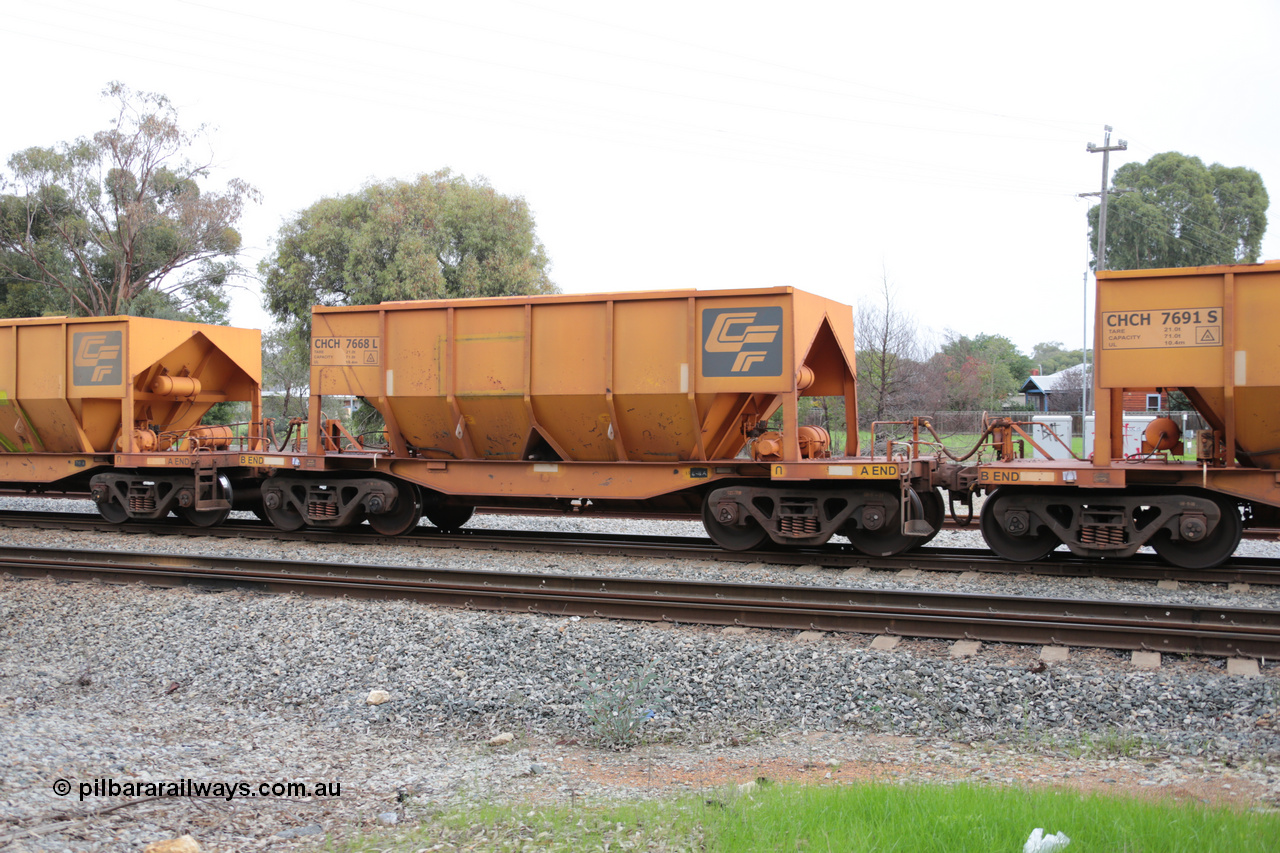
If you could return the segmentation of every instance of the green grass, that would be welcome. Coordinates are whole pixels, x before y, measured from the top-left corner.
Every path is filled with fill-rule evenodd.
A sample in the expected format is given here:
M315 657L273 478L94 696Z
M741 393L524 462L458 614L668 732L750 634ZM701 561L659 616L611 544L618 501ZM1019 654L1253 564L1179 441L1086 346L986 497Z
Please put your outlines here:
M842 853L987 853L1020 850L1033 829L1042 827L1048 835L1062 830L1071 838L1068 853L1091 851L1141 851L1145 853L1249 853L1280 850L1280 814L1244 813L1192 804L1154 803L1123 798L1058 791L963 786L819 786L766 785L745 796L732 789L716 789L682 799L602 807L521 805L422 815L422 825L390 835L370 835L325 849L347 853L362 851L654 850L735 853L750 851L838 851Z
M966 453L973 448L979 438L979 434L942 434L943 444L954 453ZM872 447L870 431L859 431L862 455L870 455ZM921 445L921 455L929 456L936 452L936 445ZM895 452L905 452L908 445L900 443L895 435ZM932 441L932 436L922 429L921 434L922 441ZM885 440L888 433L882 431L876 435L882 444ZM987 458L991 455L988 451Z

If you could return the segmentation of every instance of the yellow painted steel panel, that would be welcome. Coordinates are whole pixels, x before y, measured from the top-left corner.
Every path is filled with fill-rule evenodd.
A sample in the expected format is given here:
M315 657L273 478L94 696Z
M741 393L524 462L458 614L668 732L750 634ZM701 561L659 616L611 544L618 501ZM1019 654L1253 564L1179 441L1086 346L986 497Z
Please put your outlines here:
M379 396L384 372L381 364L350 363L341 346L343 342L357 340L376 341L380 352L387 349L386 342L381 339L378 312L338 315L334 318L321 314L314 314L311 348L311 385L313 393L337 396Z
M395 345L383 348L386 367L391 373L390 391L395 397L442 396L446 393L446 381L448 329L447 325L448 315L446 311L418 311L414 312L386 312L386 339Z
M492 395L488 396L463 398L459 401L463 414L465 429L479 459L520 459L530 434L531 424L523 405L512 405L513 398L509 396Z
M616 303L614 309L614 360L613 393L620 395L659 395L687 393L692 369L692 361L689 351L688 299L656 299L652 301L633 301Z
M608 389L608 342L607 305L603 303L571 303L563 305L540 305L532 307L531 370L531 393L536 396L592 395L604 413L604 396Z
M1238 365L1243 360L1244 371L1236 367L1236 385L1253 387L1280 386L1280 269L1273 273L1238 276L1236 284L1236 315L1244 320L1237 324L1233 352Z
M693 417L687 396L679 394L669 395L648 394L644 395L616 395L615 400L621 434L627 451L627 458L633 461L672 461L693 459L696 438Z
M1104 390L1163 388L1185 390L1214 428L1235 435L1237 456L1250 465L1271 469L1280 468L1280 336L1276 332L1280 309L1280 261L1251 265L1232 265L1186 269L1107 272L1098 273L1097 387Z
M1099 381L1102 387L1158 387L1194 384L1220 384L1224 349L1222 343L1223 300L1221 276L1172 276L1154 275L1148 279L1129 279L1111 283L1100 275L1098 299L1099 327L1097 360ZM1216 344L1194 345L1195 334L1217 329ZM1192 322L1181 322L1184 312L1191 315Z
M525 308L518 306L481 308L455 312L455 337L456 359L453 366L457 395L470 397L521 396L525 393Z
M464 455L460 440L456 435L457 420L453 415L444 396L427 397L402 395L398 390L396 396L392 398L389 407L396 423L407 443L413 447L432 450L454 458L459 458Z

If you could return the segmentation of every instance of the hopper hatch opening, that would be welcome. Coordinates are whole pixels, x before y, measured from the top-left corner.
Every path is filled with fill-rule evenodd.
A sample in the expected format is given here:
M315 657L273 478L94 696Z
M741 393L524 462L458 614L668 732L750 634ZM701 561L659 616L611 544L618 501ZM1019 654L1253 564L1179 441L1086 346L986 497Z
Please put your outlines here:
M521 458L526 461L549 462L559 462L564 461L563 457L556 451L539 430L535 427L530 433L522 452Z

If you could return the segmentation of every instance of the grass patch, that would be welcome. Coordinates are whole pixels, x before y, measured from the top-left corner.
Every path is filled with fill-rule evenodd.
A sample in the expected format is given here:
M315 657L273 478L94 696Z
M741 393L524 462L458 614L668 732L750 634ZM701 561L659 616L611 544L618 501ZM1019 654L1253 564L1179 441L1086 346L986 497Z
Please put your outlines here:
M1134 758L1143 756L1148 749L1140 736L1130 732L1124 732L1111 727L1096 733L1085 732L1080 738L1077 748L1079 757L1100 758L1104 759L1115 758Z
M681 799L600 807L492 806L460 812L432 814L417 828L390 835L363 838L325 849L347 853L362 851L654 850L741 853L748 851L839 851L843 853L932 853L986 853L1021 850L1032 830L1042 826L1048 835L1063 830L1072 840L1067 851L1142 851L1146 853L1258 853L1280 849L1280 816L1058 791L961 786L814 786L766 785L742 796L734 789L717 789Z

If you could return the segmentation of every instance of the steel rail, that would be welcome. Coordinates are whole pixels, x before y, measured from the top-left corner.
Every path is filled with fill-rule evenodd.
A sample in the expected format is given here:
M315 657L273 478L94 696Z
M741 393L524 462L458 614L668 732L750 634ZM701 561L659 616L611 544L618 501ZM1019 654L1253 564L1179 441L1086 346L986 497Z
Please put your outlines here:
M882 634L995 642L1085 646L1221 656L1274 657L1280 654L1280 613L1268 610L1085 600L1043 600L1023 597L779 585L706 583L692 581L342 564L317 569L314 564L275 560L37 548L0 548L0 569L15 576L141 582L158 585L247 586L277 592L303 592L377 599L408 598L447 606L544 614L772 628Z
M894 557L870 557L845 544L831 543L819 548L785 549L738 552L725 551L707 538L689 537L489 530L477 528L449 531L423 526L413 533L389 539L366 527L335 530L308 528L290 532L281 531L264 522L232 520L213 528L196 527L173 517L162 522L113 524L92 513L28 513L0 511L0 526L124 532L157 535L190 535L354 544L395 544L439 548L457 548L591 554L673 559L685 559L888 570L917 569L933 571L1031 574L1055 578L1088 577L1149 581L1172 580L1195 583L1280 585L1280 561L1236 556L1220 567L1204 570L1178 569L1152 556L1141 555L1122 560L1083 559L1062 551L1036 562L1007 562L985 549L926 547Z

